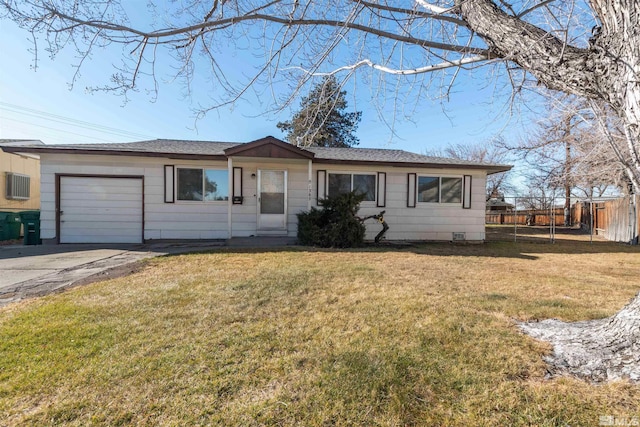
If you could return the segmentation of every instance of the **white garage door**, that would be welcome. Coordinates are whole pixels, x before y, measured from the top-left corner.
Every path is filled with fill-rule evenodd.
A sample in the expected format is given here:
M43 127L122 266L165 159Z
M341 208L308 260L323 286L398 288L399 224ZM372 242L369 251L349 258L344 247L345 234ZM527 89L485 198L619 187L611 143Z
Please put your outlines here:
M60 243L142 243L143 211L142 178L87 177L60 177Z

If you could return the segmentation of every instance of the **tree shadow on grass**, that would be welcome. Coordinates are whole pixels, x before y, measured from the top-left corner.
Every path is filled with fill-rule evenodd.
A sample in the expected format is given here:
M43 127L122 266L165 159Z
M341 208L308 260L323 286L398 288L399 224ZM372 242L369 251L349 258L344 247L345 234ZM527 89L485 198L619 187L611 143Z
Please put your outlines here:
M332 252L352 254L395 252L404 252L413 253L418 255L505 258L512 258L534 260L541 254L571 255L609 253L640 253L640 246L632 246L627 244L605 241L599 238L592 242L582 239L572 239L556 235L556 239L553 244L547 238L520 240L515 242L511 241L489 240L483 243L432 242L384 241L379 244L367 243L361 247L344 249L334 248L323 248L293 245L285 246L261 247L235 247L225 246L211 250L191 252L195 253L209 253L214 252L237 253L300 252Z

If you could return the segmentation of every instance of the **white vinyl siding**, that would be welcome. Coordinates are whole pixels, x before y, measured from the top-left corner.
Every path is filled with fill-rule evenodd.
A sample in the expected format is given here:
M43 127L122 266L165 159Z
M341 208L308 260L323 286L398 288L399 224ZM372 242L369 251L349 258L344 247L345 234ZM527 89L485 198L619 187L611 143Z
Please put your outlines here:
M149 240L160 239L225 239L229 237L228 218L230 202L185 202L165 203L165 165L174 163L169 159L119 156L103 156L43 153L41 157L42 170L41 181L41 238L54 240L56 233L55 174L144 175L144 238ZM385 209L385 218L391 228L385 237L389 240L452 240L452 232L464 232L467 240L484 240L484 190L486 179L485 172L462 169L446 170L446 175L452 177L472 176L470 209L462 209L461 203L417 203L415 208L407 208L408 174L416 173L420 176L444 176L443 170L394 167L375 167L376 172L384 172L386 192L385 207L376 207L374 202L362 203L359 216L374 215ZM318 170L349 174L372 174L372 166L313 164L311 188L309 188L308 161L282 161L233 158L232 167L242 167L242 185L243 203L231 206L232 236L256 236L257 223L256 174L258 169L286 170L288 178L287 235L295 238L297 231L297 213L307 210L308 203L316 207ZM175 167L228 170L228 161L182 160ZM380 230L380 224L371 220L366 222L367 231L366 238L371 240Z
M484 191L486 176L484 171L472 171L461 169L453 169L445 171L450 178L457 179L464 175L473 176L469 209L463 209L461 201L457 203L429 203L419 202L413 207L407 207L407 198L411 190L414 198L417 194L417 180L418 176L444 177L442 169L391 168L378 167L379 172L385 172L386 198L384 207L363 203L358 213L361 217L377 214L385 209L385 219L390 228L384 237L388 240L429 241L451 241L454 233L464 233L467 241L481 241L485 239L484 204ZM373 220L365 221L367 240L372 240L381 229L380 224ZM350 165L343 173L370 173L371 166L354 167ZM314 178L317 170L326 170L328 165L318 165L314 171ZM340 173L339 169L332 167L331 172ZM316 184L314 179L313 195L316 195ZM412 174L418 174L411 180L407 178Z
M59 154L42 154L41 159L41 187L42 191L41 204L41 239L56 239L55 204L55 174L134 175L144 175L145 219L144 239L221 239L228 238L227 216L227 202L203 203L165 203L165 184L164 169L168 159L156 158ZM180 166L214 169L226 169L226 162L181 161Z

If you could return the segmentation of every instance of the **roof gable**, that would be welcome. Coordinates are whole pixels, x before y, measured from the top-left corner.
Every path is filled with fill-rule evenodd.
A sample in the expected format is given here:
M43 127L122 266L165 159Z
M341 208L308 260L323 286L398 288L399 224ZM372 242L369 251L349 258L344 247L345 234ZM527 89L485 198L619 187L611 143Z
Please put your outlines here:
M244 144L240 144L236 146L228 148L224 151L226 156L253 157L281 158L294 159L312 159L316 156L314 153L297 147L271 136L269 136Z

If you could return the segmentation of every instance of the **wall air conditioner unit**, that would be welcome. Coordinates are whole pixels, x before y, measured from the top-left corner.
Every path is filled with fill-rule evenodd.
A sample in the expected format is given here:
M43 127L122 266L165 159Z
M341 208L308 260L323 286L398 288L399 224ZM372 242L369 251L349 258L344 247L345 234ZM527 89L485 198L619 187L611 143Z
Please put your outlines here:
M8 172L6 174L6 198L16 200L28 200L30 197L30 177L26 175Z

